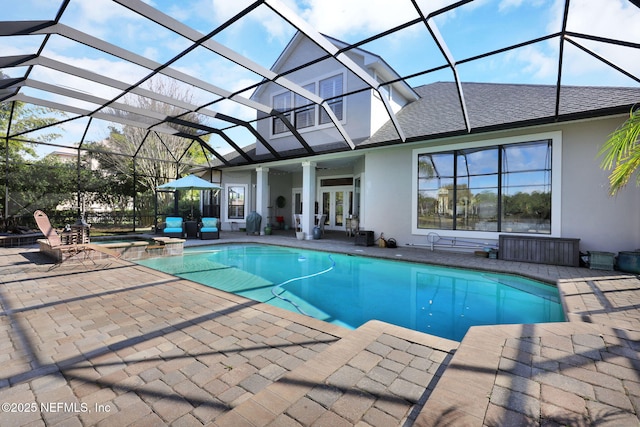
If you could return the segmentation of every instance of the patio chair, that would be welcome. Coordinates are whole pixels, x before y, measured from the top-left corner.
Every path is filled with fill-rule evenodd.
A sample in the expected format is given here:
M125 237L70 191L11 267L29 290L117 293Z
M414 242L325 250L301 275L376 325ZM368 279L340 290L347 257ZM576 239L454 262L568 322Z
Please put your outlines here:
M118 259L121 254L115 250L98 245L89 243L75 243L67 244L63 243L61 236L56 229L52 226L46 213L40 210L35 210L34 216L37 226L47 240L51 249L60 251L61 257L57 263L61 263L73 258L77 258L81 262L88 259L95 263L93 259L90 255L91 251L100 252Z
M218 218L208 217L203 217L201 222L201 226L199 231L201 240L219 239L219 231Z
M322 214L318 217L318 221L317 225L320 229L321 230L321 234L324 235L325 229L325 223L327 216L327 214Z
M165 222L165 227L163 230L163 234L165 237L182 238L184 233L184 225L182 217L166 217Z

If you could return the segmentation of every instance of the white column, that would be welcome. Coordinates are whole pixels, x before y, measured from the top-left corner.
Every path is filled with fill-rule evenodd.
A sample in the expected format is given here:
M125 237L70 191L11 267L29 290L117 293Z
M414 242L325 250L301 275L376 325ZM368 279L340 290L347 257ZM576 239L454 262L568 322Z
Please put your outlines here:
M269 181L268 176L269 168L259 167L256 170L257 179L256 180L256 212L261 215L262 219L261 228L264 228L268 224L271 219L268 217L269 213Z
M308 161L302 163L303 170L302 203L302 229L305 233L306 239L312 239L313 237L312 232L315 225L315 207L316 185L316 163Z

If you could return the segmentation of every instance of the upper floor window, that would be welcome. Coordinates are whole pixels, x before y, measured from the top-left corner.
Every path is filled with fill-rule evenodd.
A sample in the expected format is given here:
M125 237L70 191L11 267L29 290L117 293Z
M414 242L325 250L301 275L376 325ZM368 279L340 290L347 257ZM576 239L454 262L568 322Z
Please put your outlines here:
M273 108L278 111L282 112L285 118L290 121L291 119L291 92L287 92L280 94L273 96ZM283 120L277 117L273 117L273 134L283 133L289 131Z
M274 109L282 113L282 117L290 122L297 129L303 129L312 127L318 124L323 124L332 123L331 119L324 109L319 107L311 101L303 96L289 91L273 95L272 103ZM302 87L312 93L317 94L323 99L327 100L329 106L339 121L343 119L343 98L339 96L343 94L343 76L341 74L306 85ZM282 118L276 117L272 117L272 132L274 135L288 132L289 128L285 124Z
M336 116L338 120L343 120L343 98L338 96L343 94L343 76L341 74L319 81L319 96L324 99L330 99L328 103L331 109ZM329 115L323 110L320 111L320 124L329 123L331 122Z
M316 109L314 104L306 98L295 93L294 103L295 109L295 125L296 129L310 127L315 125L315 113ZM303 88L315 94L315 82L310 84L303 87Z

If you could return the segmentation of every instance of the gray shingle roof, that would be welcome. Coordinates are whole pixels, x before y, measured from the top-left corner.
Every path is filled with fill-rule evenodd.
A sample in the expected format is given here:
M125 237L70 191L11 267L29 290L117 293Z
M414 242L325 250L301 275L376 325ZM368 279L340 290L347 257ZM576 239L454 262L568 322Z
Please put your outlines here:
M490 83L463 83L462 86L472 132L490 131L500 128L514 128L536 123L548 123L586 117L594 117L627 111L634 104L640 102L640 88L563 86L560 93L560 104L557 118L555 111L556 86L549 85L496 84ZM408 141L423 139L433 139L444 136L467 133L457 92L454 82L439 82L414 88L421 98L403 108L397 115L398 120ZM360 147L398 142L398 135L389 121L369 139L360 143Z

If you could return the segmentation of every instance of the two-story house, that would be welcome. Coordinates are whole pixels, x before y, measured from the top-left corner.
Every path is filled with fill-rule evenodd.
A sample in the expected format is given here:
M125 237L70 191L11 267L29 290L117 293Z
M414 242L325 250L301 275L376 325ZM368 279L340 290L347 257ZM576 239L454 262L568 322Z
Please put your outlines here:
M346 147L352 148L368 139L389 121L389 110L396 114L405 106L419 99L419 95L402 80L390 85L380 92L369 90L356 75L329 58L312 66L296 70L301 65L323 56L322 50L299 32L290 42L271 69L282 74L309 93L327 101L320 105L285 87L275 84L261 85L251 98L282 113L280 117L268 117L263 113L258 113L257 130L268 143L268 147L258 141L256 148L256 155L267 154L270 150L282 153L310 151L321 156L267 165L252 170L258 175L252 179L240 169L224 171L223 178L227 186L226 195L248 194L260 180L265 189L261 191L256 187L254 195L257 199L255 206L250 206L251 198L246 199L246 213L255 208L267 222L275 223L277 217L283 217L285 224L293 226L294 214L302 214L305 205L314 207L309 211L312 216L304 227L308 235L321 214L325 214L324 229L343 230L347 219L356 217L364 225L362 181L364 157L363 153L347 152L333 153ZM399 76L381 57L361 49L350 50L347 56L373 78L382 82L398 80ZM243 220L223 209L222 222L234 222ZM283 208L276 208L275 199L281 195L288 201ZM340 41L328 38L339 48L347 46ZM237 197L227 197L227 201L238 201Z
M238 194L243 194L244 212L258 211L266 222L274 224L279 216L291 227L297 214L308 239L316 222L322 217L325 229L342 230L356 217L360 227L396 239L400 244L425 245L444 237L461 241L495 243L501 233L581 238L581 250L632 250L640 246L640 224L635 213L640 209L640 192L630 187L613 199L608 196L607 172L600 169L599 149L612 131L625 120L624 112L640 98L638 88L584 87L562 87L558 99L556 86L507 84L437 82L412 88L395 73L381 57L359 48L345 52L357 70L325 54L317 45L298 32L271 69L298 85L291 89L273 82L260 86L251 98L280 112L276 117L258 113L257 130L263 139L256 143L255 155L278 152L285 158L257 165L223 168L222 220L226 227L244 220L229 213L237 212ZM384 85L377 91L363 81L362 72ZM326 38L340 49L345 46L338 40ZM284 206L275 204L277 198L286 200ZM315 61L312 66L299 66Z

